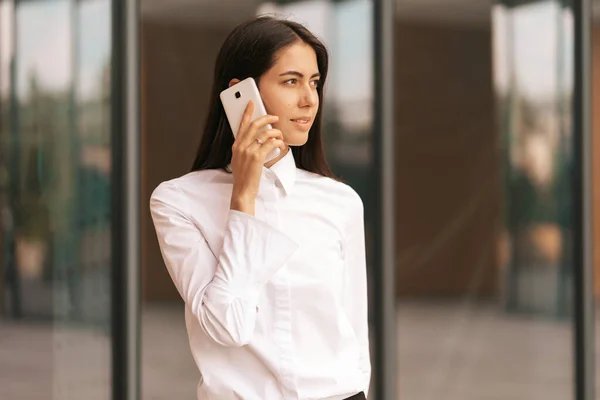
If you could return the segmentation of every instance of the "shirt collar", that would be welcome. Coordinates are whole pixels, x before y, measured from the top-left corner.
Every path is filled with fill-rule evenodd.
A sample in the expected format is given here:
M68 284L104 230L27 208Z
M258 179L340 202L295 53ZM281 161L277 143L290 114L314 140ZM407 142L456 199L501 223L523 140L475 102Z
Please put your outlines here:
M287 154L281 159L269 168L263 167L263 174L268 176L272 174L282 185L287 195L289 195L293 189L296 179L296 166L294 157L291 148L288 148Z

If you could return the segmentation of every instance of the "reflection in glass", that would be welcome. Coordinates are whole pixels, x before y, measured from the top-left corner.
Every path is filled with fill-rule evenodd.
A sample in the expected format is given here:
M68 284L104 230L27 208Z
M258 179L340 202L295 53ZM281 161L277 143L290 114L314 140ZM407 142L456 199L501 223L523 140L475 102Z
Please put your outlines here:
M494 396L519 400L573 398L573 325L570 312L572 305L572 195L571 102L573 79L573 27L571 11L555 1L501 2L491 7L450 0L444 7L453 8L454 14L406 2L400 7L397 29L397 186L399 382L400 398L477 400Z
M572 59L572 17L555 2L544 2L507 10L505 18L511 25L511 55L506 55L510 60L507 83L498 87L498 104L504 115L500 128L507 142L506 168L505 234L510 244L510 250L507 254L505 300L508 308L517 311L543 312L564 316L571 308L572 250L570 173L572 164L570 110L572 86L572 69L568 61Z
M7 6L13 2L1 1L2 40L14 44L14 54L4 50L0 53L1 154L10 155L0 159L2 175L1 220L2 269L5 279L0 281L0 294L3 300L2 316L6 321L0 328L9 340L3 361L14 374L1 374L0 386L8 389L8 397L16 399L69 398L103 399L110 398L110 169L110 56L111 12L109 0L82 1L56 0L51 2L41 1L16 2L14 9ZM5 32L5 21L13 30ZM23 368L31 372L24 375Z
M70 80L71 70L70 7L68 0L49 3L28 2L16 4L16 63L14 81L17 107L13 129L19 130L16 139L16 179L12 184L15 224L14 236L16 274L19 278L20 298L16 299L23 315L53 316L52 288L54 267L60 265L60 251L56 251L55 240L63 235L67 228L64 219L68 195L65 168L59 156L67 146L69 134Z

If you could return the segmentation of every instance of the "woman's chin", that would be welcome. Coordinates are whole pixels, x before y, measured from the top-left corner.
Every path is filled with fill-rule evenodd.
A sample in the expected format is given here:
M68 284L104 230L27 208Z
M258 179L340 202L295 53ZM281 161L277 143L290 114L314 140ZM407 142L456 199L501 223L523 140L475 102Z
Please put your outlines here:
M295 147L302 146L307 143L308 137L308 133L303 133L305 134L298 134L290 135L293 137L286 137L285 139L285 143L289 146L293 146Z

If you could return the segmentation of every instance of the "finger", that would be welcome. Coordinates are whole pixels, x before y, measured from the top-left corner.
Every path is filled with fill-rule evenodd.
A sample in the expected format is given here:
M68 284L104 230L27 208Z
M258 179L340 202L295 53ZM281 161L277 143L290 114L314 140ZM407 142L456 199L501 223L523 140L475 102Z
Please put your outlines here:
M256 141L260 144L266 143L269 139L273 138L283 140L283 136L281 131L277 129L266 129L268 130L264 130L260 131L256 138Z
M286 150L286 146L283 140L277 139L271 139L267 141L267 142L260 146L259 152L261 156L262 157L266 158L267 155L276 148L279 148L282 152Z
M250 145L253 140L254 142L259 130L263 129L267 124L271 124L277 122L279 118L277 116L269 115L264 116L260 117L250 123L243 137L240 141L246 147Z
M252 116L254 111L254 103L250 100L247 105L244 111L240 124L236 141L243 139L247 131L248 126L250 125Z

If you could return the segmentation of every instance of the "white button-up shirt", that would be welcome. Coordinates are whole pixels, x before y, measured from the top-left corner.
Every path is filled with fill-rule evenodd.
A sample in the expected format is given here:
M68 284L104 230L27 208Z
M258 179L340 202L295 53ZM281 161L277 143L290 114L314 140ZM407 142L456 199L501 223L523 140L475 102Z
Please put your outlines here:
M254 216L229 209L233 180L232 175L221 170L196 171L160 184L151 195L150 208L165 264L174 283L186 304L185 318L192 354L200 372L198 399L220 399L269 400L292 399L339 400L363 391L368 394L371 369L369 353L363 204L356 192L347 185L297 168L291 152L269 169L263 168Z

